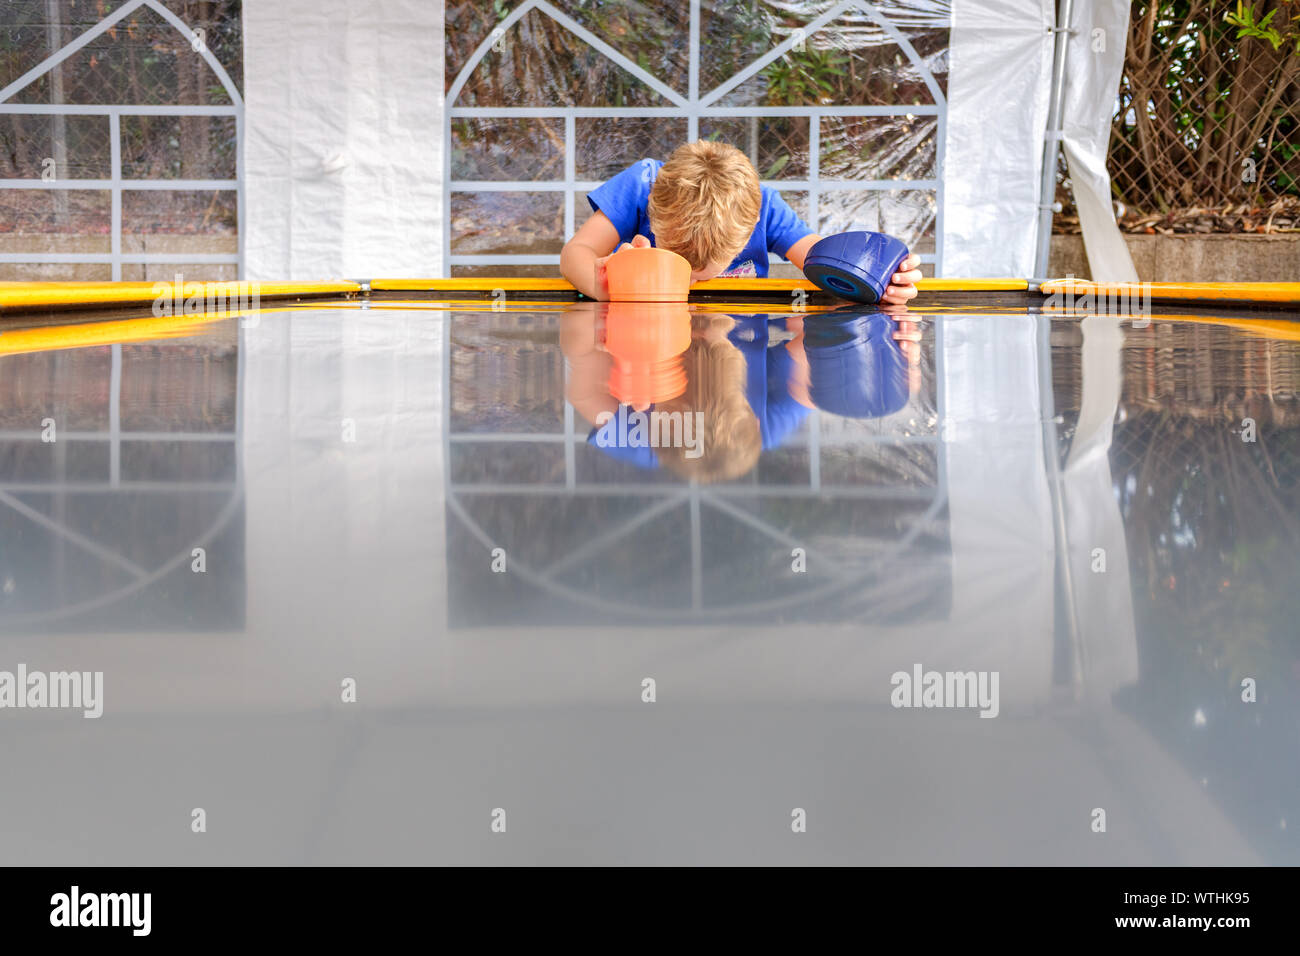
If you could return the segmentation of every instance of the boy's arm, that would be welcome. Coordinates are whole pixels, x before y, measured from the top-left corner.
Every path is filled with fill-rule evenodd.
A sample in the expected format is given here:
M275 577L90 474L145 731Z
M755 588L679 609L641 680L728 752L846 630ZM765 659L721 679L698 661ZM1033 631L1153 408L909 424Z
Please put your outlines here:
M620 243L618 230L603 212L595 211L592 215L565 245L561 254L560 268L563 276L582 293L592 299L608 300L609 294L604 272L604 262Z
M900 263L899 270L891 277L890 284L881 300L885 304L902 305L917 295L916 282L923 277L919 269L920 257L911 253ZM804 237L791 246L784 257L802 271L808 252L822 237L814 233Z
M809 251L822 237L816 234L809 234L796 242L788 249L784 257L802 272L806 258Z

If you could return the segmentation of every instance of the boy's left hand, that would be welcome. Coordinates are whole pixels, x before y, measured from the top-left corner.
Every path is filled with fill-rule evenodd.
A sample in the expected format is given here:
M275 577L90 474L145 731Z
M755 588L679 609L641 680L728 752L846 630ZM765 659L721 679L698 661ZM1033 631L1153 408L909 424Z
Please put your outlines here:
M920 262L920 257L914 253L909 255L899 264L899 270L892 277L890 283L881 299L882 303L897 305L902 305L916 296L918 292L915 283L923 277L919 268Z

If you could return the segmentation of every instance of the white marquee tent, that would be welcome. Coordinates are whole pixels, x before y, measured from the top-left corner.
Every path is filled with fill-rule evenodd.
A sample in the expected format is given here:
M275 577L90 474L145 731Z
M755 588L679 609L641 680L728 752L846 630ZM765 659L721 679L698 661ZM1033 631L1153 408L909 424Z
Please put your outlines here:
M363 6L340 0L245 3L247 273L254 278L319 275L400 276L443 274L451 264L448 142L452 115L486 115L482 106L462 106L456 99L478 61L473 59L445 97L443 4L418 0L378 0ZM938 24L949 28L947 92L935 102L941 136L932 174L937 183L935 263L945 276L1035 276L1044 143L1058 136L1048 130L1057 17L1050 0L912 0L874 5L863 0L799 0L779 7L807 12L814 42L820 25L854 21L889 36L901 27ZM1110 212L1104 150L1123 56L1127 6L1117 0L1076 0L1070 13L1071 30L1061 89L1064 143L1094 272L1111 280L1137 279ZM499 33L477 38L476 57L504 39L526 14L550 16L627 68L640 69L565 13L562 1L517 0ZM725 98L693 84L683 95L659 78L646 77L672 95L665 113L686 118L693 132ZM692 0L690 26L680 40L698 60L701 0ZM789 35L754 67L761 67L802 38ZM570 138L566 192L576 191ZM596 106L582 115L613 112Z

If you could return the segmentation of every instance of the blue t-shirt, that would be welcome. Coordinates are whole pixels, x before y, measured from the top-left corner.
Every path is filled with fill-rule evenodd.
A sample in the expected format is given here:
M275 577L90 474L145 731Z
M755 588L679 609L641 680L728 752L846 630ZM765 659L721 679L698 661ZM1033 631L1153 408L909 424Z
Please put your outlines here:
M645 235L654 245L655 239L650 227L647 209L651 189L663 162L644 158L589 193L588 198L593 210L603 212L619 232L620 242L631 242L636 235ZM766 277L768 273L768 252L784 257L791 246L812 232L780 195L777 191L767 186L761 186L762 204L758 222L745 247L721 275L740 277Z
M746 398L759 422L763 450L779 447L799 426L811 411L792 397L788 387L794 361L785 345L769 345L769 316L764 315L736 316L736 324L727 336L745 358L747 369ZM646 469L659 467L657 450L648 444L619 444L618 435L633 435L629 417L634 409L621 403L617 410L603 426L592 427L587 438L588 443L601 448L609 457ZM784 329L784 319L772 321ZM655 405L650 405L646 412L654 411Z
M767 315L736 316L736 323L727 338L744 354L747 365L746 397L759 422L763 451L778 447L799 427L811 411L792 396L788 384L793 371L793 358L784 344L772 345L769 341L769 320ZM772 323L781 329L785 328L785 319L772 319Z

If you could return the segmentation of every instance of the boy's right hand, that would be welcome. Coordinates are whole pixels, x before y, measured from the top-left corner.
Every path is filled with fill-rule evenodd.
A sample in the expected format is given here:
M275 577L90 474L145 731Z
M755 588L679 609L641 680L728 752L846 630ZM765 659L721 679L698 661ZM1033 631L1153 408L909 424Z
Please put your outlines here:
M899 345L899 349L907 360L909 375L909 391L913 396L919 392L921 385L921 347L922 335L917 319L905 305L882 305L879 310L891 318L895 326L892 337Z
M636 235L631 243L621 243L611 254L595 259L596 283L601 301L610 299L606 269L606 264L610 258L627 248L648 248L651 244L648 238L641 235Z

